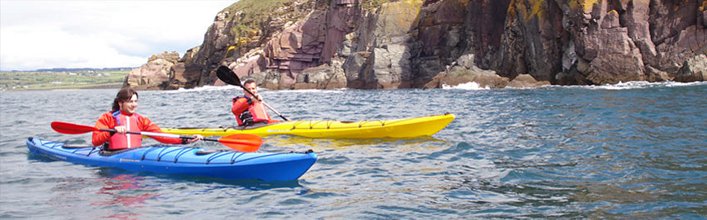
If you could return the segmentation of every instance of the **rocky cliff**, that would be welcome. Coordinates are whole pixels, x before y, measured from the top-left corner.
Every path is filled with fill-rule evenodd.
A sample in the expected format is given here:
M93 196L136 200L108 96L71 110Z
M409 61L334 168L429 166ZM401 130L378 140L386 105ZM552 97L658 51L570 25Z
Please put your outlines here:
M333 88L432 88L470 82L492 87L547 85L589 85L636 81L704 81L707 77L707 0L403 0L396 1L374 0L240 0L217 14L213 25L207 30L203 44L190 50L167 70L167 81L162 77L151 80L126 80L139 84L148 81L164 89L187 88L221 83L215 76L214 70L220 65L227 65L241 77L254 77L260 86L272 89Z

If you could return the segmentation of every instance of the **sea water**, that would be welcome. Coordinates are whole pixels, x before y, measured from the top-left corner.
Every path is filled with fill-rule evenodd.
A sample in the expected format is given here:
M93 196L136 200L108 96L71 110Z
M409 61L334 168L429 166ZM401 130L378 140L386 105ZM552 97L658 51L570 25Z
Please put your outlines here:
M260 91L269 104L292 120L320 119L353 121L394 119L448 113L456 114L456 120L434 136L411 139L335 140L278 136L265 138L260 152L281 152L313 150L319 154L319 161L298 180L285 182L229 181L138 173L80 165L34 157L29 154L25 141L30 136L76 144L90 144L90 134L66 135L53 132L49 125L53 120L92 125L101 113L108 111L117 89L1 92L0 99L0 218L63 219L169 219L280 218L429 219L452 218L643 218L699 219L707 215L707 83L633 83L606 86L545 87L530 89L489 89L470 84L442 89ZM140 91L138 112L164 127L206 127L233 126L235 122L230 110L231 99L242 93L238 87L227 86L171 91ZM201 142L194 145L211 149L225 149L217 143ZM157 143L146 138L147 145Z

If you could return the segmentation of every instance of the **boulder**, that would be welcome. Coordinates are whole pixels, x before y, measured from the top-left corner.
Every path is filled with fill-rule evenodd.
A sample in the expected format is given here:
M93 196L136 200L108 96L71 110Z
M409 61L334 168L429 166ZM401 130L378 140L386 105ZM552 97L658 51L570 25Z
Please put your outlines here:
M707 78L707 55L701 54L690 59L684 62L682 67L678 72L675 77L675 81L682 82L705 81Z
M173 51L171 52L164 52L160 54L154 55L149 58L147 63L130 71L127 76L123 86L129 86L141 90L150 90L161 89L162 83L170 81L170 73L173 65L175 65L179 59L179 54Z
M539 81L532 77L531 75L527 74L520 74L515 78L508 83L507 87L522 88L531 88L550 85L550 81Z
M425 84L423 88L442 88L443 85L450 86L454 86L470 82L476 82L480 87L497 88L502 88L507 86L509 82L508 78L502 77L498 75L493 71L483 70L476 68L468 69L457 66L447 71L443 72L434 77L431 81Z

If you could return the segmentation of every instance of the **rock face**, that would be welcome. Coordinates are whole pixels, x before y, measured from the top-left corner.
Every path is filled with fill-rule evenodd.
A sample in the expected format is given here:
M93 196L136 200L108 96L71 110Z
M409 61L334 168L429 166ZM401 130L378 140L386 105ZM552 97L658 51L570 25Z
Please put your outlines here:
M131 71L126 77L124 86L128 86L143 90L160 89L162 84L172 78L174 78L173 72L173 68L179 59L179 54L176 52L163 52L165 53L154 55L149 58L147 63Z
M220 84L213 71L220 65L227 65L241 77L254 77L260 86L272 89L337 88L389 89L400 88L432 88L474 81L490 87L558 85L590 85L642 80L649 81L704 81L707 55L707 0L634 0L620 1L598 0L402 0L396 1L364 0L287 0L273 1L241 0L217 14L214 22L205 35L204 43L186 52L184 56L167 68L168 81L158 77L147 80L141 74L143 85L159 85L164 89Z

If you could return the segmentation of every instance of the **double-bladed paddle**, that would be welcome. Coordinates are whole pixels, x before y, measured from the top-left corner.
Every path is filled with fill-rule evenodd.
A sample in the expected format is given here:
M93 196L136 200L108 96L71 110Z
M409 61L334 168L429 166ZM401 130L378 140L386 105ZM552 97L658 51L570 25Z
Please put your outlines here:
M203 141L209 141L218 142L234 150L242 152L254 152L258 150L262 143L262 139L258 136L249 134L234 134L215 139L204 138ZM114 132L117 130L111 129L100 129L95 127L64 122L55 121L51 123L52 129L63 134L81 134L96 131ZM176 138L189 139L194 138L190 136L183 136L171 134L152 132L126 132L132 134L137 134L149 136L155 136Z
M229 68L225 66L220 66L217 70L217 77L222 81L228 84L238 86L248 93L253 96L255 96L254 94L243 86L240 80L236 74ZM269 105L267 104L263 101L260 102L275 113L285 121L289 121L289 119L284 116L276 110Z

